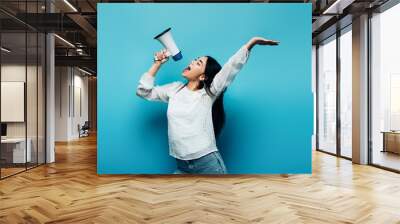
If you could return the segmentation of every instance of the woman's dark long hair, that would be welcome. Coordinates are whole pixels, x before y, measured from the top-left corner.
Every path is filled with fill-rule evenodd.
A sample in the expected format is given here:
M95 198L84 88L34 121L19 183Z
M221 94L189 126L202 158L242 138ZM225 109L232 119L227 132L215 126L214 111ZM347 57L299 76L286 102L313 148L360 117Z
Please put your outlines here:
M217 138L220 134L225 123L225 114L223 102L224 92L222 92L217 98L214 102L214 103L212 107L212 117L215 136ZM200 88L204 87L207 93L212 96L213 94L210 90L211 83L213 82L214 78L219 71L220 71L222 67L221 66L217 61L217 60L210 56L206 56L207 60L205 70L205 75L206 77L204 81L200 83Z

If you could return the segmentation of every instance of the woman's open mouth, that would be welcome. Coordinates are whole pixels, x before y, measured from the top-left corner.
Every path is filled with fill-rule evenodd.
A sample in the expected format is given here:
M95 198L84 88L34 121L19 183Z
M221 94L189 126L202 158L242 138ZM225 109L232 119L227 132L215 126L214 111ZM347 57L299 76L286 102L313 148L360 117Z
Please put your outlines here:
M191 70L190 66L187 66L183 71L183 72L190 71Z

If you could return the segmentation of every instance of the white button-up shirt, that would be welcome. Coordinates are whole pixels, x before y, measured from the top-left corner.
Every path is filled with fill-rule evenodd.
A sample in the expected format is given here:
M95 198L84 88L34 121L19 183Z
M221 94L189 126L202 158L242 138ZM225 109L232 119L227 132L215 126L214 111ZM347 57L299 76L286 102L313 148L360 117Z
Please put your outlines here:
M175 82L160 86L154 86L154 77L145 72L142 76L137 87L137 95L148 100L168 103L167 118L168 116L168 127L169 149L170 155L178 159L185 160L190 160L199 158L212 152L217 150L212 118L212 105L215 100L233 80L236 75L247 61L250 52L244 45L232 56L215 77L210 87L213 96L208 95L204 88L196 91L189 90L182 82Z

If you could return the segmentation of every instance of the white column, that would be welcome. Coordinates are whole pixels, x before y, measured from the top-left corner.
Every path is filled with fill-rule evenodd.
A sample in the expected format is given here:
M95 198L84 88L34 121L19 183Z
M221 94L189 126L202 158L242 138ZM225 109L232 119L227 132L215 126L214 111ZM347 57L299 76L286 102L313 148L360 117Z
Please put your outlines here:
M352 53L353 51L352 60L352 93L353 97L352 104L352 161L358 164L368 164L368 15L364 14L359 17L353 19L352 30Z
M50 163L55 162L55 147L54 143L55 125L55 47L54 34L50 33L46 35L46 63L47 61L46 70L46 163ZM47 1L46 8L47 6L47 12L54 12L54 7L51 1Z

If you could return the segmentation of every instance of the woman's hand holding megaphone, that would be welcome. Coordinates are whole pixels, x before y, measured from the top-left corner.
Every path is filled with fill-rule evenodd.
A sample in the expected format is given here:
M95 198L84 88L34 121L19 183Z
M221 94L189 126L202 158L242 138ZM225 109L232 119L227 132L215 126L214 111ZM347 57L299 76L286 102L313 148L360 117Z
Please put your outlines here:
M154 62L160 64L160 65L166 62L167 61L168 61L170 55L169 54L167 50L165 49L162 50L157 52L156 52L154 56Z
M169 52L165 49L159 51L154 54L154 62L148 71L148 74L154 77L159 69L160 69L161 65L167 61L169 61L168 60L170 56Z

